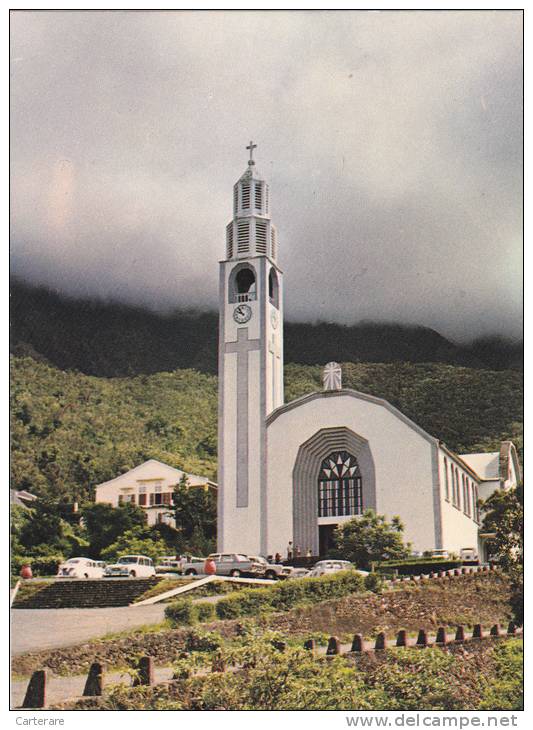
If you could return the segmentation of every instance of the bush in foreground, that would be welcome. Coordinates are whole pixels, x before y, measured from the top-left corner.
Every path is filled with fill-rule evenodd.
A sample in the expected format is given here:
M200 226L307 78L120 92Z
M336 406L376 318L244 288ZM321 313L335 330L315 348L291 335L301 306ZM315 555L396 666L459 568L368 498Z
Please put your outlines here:
M243 616L255 615L263 611L284 611L292 609L296 605L304 603L317 603L325 600L342 597L350 593L364 591L364 581L361 575L352 571L343 571L338 573L316 578L305 578L279 583L270 588L260 589L248 589L222 599L216 605L217 616L222 619L237 618Z
M181 680L178 685L131 689L117 687L111 690L102 709L241 710L403 710L516 710L522 708L522 647L519 639L488 646L479 654L450 653L434 648L419 651L407 649L384 652L377 662L371 657L360 669L342 657L334 657L327 661L317 659L301 648L288 646L282 651L276 645L274 633L250 635L242 646L225 648L215 641L215 653L223 664L239 667L234 671L197 672L200 666L206 666L208 656L200 657L201 651L192 651L190 658L181 662L176 675Z
M198 621L198 613L191 599L180 599L168 605L165 609L165 618L171 621L173 625L192 625Z

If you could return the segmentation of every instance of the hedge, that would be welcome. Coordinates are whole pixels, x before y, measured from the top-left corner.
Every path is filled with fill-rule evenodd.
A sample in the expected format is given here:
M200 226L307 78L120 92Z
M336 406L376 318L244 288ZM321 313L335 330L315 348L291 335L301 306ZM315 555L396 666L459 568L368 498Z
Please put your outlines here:
M216 616L215 607L213 603L207 602L199 602L194 604L199 622L215 620Z
M399 575L415 575L426 574L433 572L444 571L457 568L462 566L462 560L454 560L437 558L435 559L414 559L399 561L388 561L376 566L376 572L381 574L395 572Z
M206 601L194 603L189 597L184 599L180 599L169 604L165 609L165 617L172 622L173 625L192 625L199 622L214 620L216 616L214 604Z
M280 611L289 610L299 603L317 603L325 600L344 596L350 593L364 590L364 580L362 576L352 571L345 571L316 578L305 578L292 580L277 584L271 588L245 590L222 599L216 604L216 614L221 619L228 619L257 614L262 611L275 610Z
M198 621L198 613L195 604L193 604L191 599L181 599L168 605L165 609L165 617L171 621L175 625L192 625Z
M28 558L20 555L12 555L11 560L11 571L12 575L19 575L23 565L30 565L34 576L52 575L56 575L60 564L64 561L64 557L60 555L55 555L39 557L32 557Z

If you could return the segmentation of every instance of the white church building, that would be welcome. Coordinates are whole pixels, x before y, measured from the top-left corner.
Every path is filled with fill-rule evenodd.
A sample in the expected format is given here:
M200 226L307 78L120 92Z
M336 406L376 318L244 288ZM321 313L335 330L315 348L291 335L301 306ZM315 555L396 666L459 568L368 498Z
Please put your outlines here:
M226 229L226 257L220 262L219 381L218 551L269 555L285 553L289 541L304 554L324 555L331 543L334 528L370 508L390 519L398 514L405 526L405 538L416 551L443 549L459 553L462 548L473 548L483 555L478 499L486 499L495 489L510 489L521 477L516 449L511 442L502 442L500 452L457 455L383 399L343 388L341 368L332 362L324 369L324 389L284 404L283 383L283 274L279 267L277 232L271 220L269 187L257 171L253 157L254 144L250 143L248 167L233 188L233 218Z

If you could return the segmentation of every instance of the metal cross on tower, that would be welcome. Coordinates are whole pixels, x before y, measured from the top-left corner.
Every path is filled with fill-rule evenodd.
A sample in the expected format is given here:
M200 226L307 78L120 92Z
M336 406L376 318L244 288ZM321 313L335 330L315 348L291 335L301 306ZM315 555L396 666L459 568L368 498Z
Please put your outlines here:
M253 151L257 146L257 144L254 144L251 140L250 143L245 149L250 150L250 158L248 162L249 166L253 166L255 163L253 159Z

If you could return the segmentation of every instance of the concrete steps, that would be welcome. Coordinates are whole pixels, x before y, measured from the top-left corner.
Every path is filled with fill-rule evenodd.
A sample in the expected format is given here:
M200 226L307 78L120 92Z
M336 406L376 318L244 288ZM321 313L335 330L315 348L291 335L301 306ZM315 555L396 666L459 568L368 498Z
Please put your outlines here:
M94 580L55 580L37 592L25 598L23 588L18 592L12 605L13 608L37 609L54 608L102 608L127 606L161 580L159 577L140 579L117 578Z

